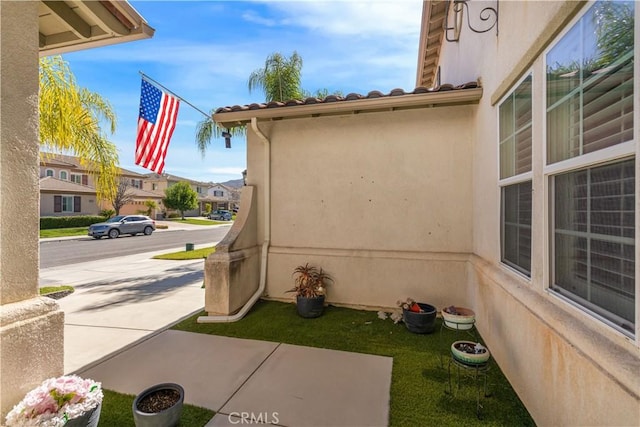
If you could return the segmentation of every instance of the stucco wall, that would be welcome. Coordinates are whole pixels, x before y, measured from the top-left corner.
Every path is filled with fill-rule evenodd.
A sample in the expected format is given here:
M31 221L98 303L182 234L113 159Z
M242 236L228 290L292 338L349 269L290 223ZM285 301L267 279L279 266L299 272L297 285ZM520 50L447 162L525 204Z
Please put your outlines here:
M455 83L480 77L485 91L473 123L475 129L473 177L473 254L469 275L469 297L477 313L478 328L500 366L538 424L543 425L638 425L640 421L640 361L637 340L624 336L594 317L560 299L548 290L549 260L546 232L549 193L543 171L544 139L543 116L545 108L541 82L545 73L541 52L582 6L580 2L519 2L500 2L500 33L473 34L465 25L459 43L444 43L441 57L442 81ZM533 72L533 195L531 280L500 264L500 202L497 124L497 106L492 105L508 88L517 82L518 73L529 70ZM496 2L470 3L474 11ZM636 204L639 188L636 183Z
M327 297L328 302L352 305L394 307L397 300L411 297L440 306L454 302L464 303L466 293L466 268L459 256L472 250L471 159L473 132L463 124L470 122L475 106L448 107L289 120L259 124L260 128L271 140L270 170L271 174L271 240L266 293L273 299L292 299L285 291L292 287L291 273L295 266L308 262L318 265L334 276L335 282ZM257 186L260 195L264 193L265 146L250 131L248 154L248 183ZM264 207L260 204L258 221L260 233L264 233Z
M54 212L54 196L58 194L40 193L40 216L63 216L86 215L98 215L102 211L100 207L96 205L96 195L81 195L81 212Z
M46 378L61 374L63 370L63 341L64 315L54 300L38 297L39 174L38 169L38 9L38 2L4 2L0 3L0 25L3 35L0 39L1 60L0 97L0 333L0 420L4 420L6 413L30 390Z

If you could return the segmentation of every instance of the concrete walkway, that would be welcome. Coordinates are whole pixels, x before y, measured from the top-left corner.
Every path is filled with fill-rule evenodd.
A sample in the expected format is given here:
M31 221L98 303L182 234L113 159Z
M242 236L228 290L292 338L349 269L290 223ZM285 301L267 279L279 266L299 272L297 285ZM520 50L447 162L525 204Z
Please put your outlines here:
M218 413L206 426L230 426L248 422L289 426L383 426L388 424L392 358L385 357L168 330L176 322L201 310L204 302L203 275L204 261L167 261L151 259L155 252L40 270L41 285L71 284L77 291L58 301L65 313L65 373L74 373L102 382L104 387L119 392L135 394L152 385L163 382L178 382L185 388L185 402L212 409Z

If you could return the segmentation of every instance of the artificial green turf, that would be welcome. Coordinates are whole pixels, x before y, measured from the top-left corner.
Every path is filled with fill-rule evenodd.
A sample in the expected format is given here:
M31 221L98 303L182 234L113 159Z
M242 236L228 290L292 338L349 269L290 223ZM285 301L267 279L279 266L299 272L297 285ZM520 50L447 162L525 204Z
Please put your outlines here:
M445 393L449 378L448 372L449 348L454 341L472 339L464 332L441 329L441 319L437 320L435 332L422 335L410 333L402 323L394 324L391 319L380 320L376 312L355 310L329 306L321 317L314 319L305 319L297 316L294 304L260 300L242 320L234 323L216 323L198 324L196 320L200 313L174 326L176 330L252 339L373 354L393 357L390 411L390 426L397 426L533 426L534 422L495 362L491 359L488 380L490 397L481 398L483 420L476 418L476 402L477 390L471 372L461 371L461 387L457 388L456 376L452 376L454 395Z
M153 257L153 259L174 260L187 260L207 258L207 256L215 251L215 246L211 247L197 249L190 251L181 251L172 253L157 255Z
M104 395L99 423L99 427L135 427L132 411L132 407L135 396L131 395L118 393L113 391L104 389L103 391ZM216 412L207 409L191 405L184 404L180 420L179 426L186 427L204 427L213 417Z

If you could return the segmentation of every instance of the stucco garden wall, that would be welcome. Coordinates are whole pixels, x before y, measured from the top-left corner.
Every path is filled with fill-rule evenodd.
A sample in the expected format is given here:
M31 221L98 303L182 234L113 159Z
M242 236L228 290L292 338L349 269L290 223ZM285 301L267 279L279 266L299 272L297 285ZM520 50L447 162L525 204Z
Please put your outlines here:
M334 277L335 283L328 291L327 299L330 303L369 307L394 307L397 300L411 297L439 306L466 303L466 256L472 249L471 159L473 131L459 124L470 121L475 106L456 106L435 108L287 120L279 122L260 123L260 129L271 141L270 169L271 173L271 233L266 293L269 298L291 300L293 295L284 293L293 286L291 273L296 266L308 262L323 268ZM248 163L248 183L257 185L259 195L264 193L265 145L249 131ZM264 232L264 207L259 203L258 218L260 233Z
M473 254L469 266L469 298L477 313L478 328L501 368L539 425L638 425L640 418L640 352L636 341L621 334L593 317L565 302L548 290L549 264L546 232L547 228L548 190L543 172L544 158L544 137L543 118L545 103L540 82L545 76L542 51L583 5L579 2L500 2L500 32L497 38L494 30L484 34L474 34L464 25L459 43L444 43L440 63L443 82L467 81L480 77L485 91L471 124L475 129L473 146ZM533 158L532 271L529 279L500 264L500 202L497 124L497 101L528 69L533 72ZM476 11L495 2L469 4Z

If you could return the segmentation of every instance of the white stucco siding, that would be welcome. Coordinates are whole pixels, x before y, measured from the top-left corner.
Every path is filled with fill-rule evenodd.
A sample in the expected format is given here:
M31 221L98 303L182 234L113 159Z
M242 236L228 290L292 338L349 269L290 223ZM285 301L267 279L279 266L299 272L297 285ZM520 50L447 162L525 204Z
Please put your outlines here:
M449 107L435 109L308 119L288 120L286 126L274 126L271 151L272 197L272 244L276 246L411 251L466 252L471 251L471 158L472 134L464 129L455 134L444 130L442 123L462 123L470 117L472 107Z

